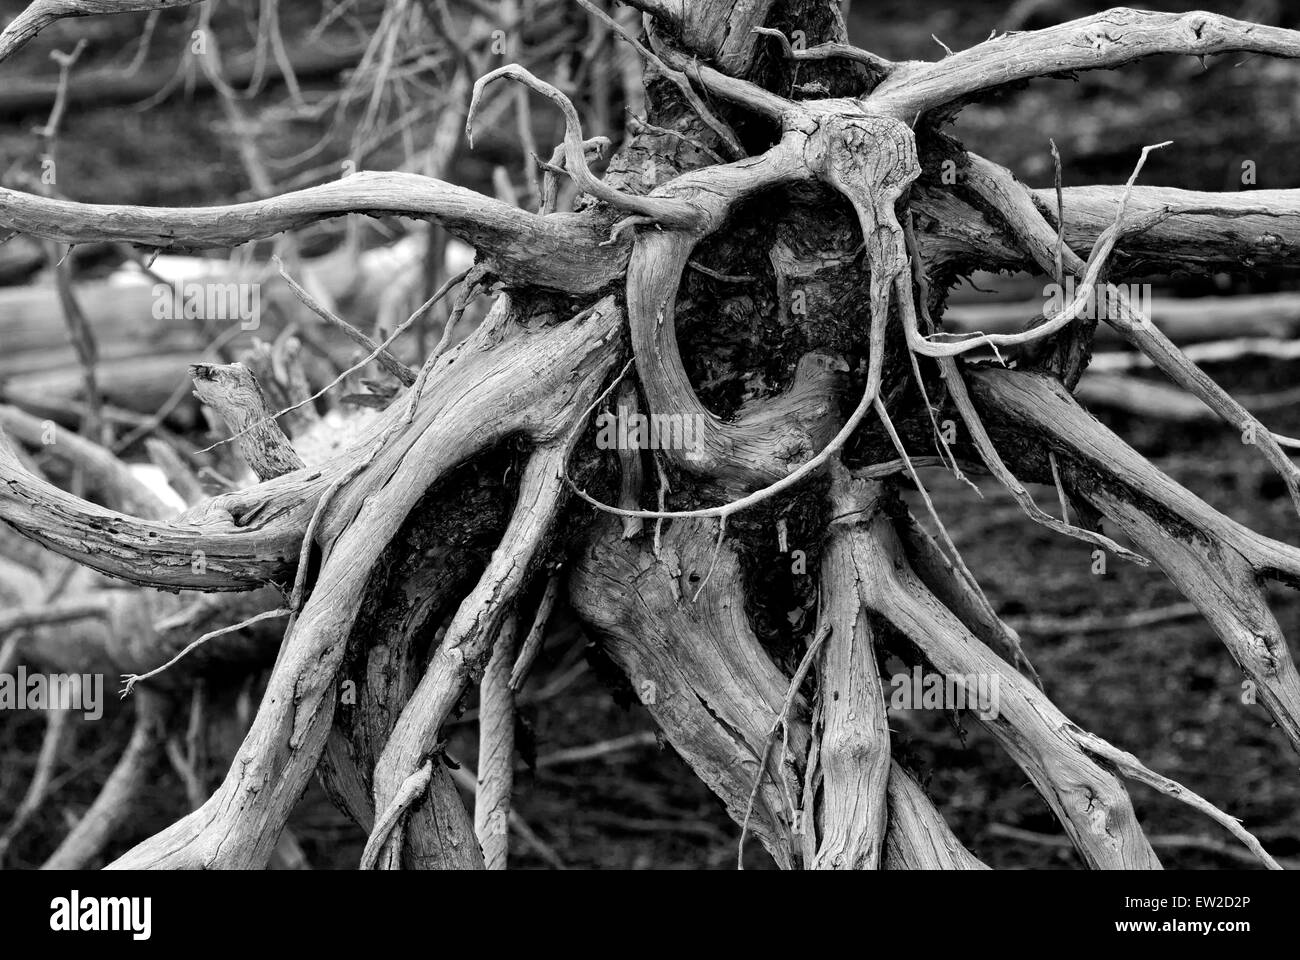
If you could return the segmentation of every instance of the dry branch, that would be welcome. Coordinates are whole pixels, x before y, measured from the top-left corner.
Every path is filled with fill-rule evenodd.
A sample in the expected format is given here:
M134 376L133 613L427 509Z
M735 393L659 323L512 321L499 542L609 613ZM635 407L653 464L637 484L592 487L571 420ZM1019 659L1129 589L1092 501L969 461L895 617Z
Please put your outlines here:
M1003 34L934 63L910 63L891 74L867 99L867 107L900 118L912 118L921 113L1000 86L1037 77L1060 75L1082 70L1115 68L1148 56L1171 53L1203 56L1228 52L1253 52L1282 57L1300 57L1300 33L1203 12L1169 13L1118 8L1042 30Z
M269 480L304 468L305 464L279 426L253 373L241 364L192 364L189 369L197 397L220 415L234 437L242 458L260 480Z
M18 16L11 20L0 35L0 63L5 60L35 37L41 30L60 19L67 18L152 10L191 5L198 0L33 0Z
M482 250L495 273L507 284L547 287L576 293L593 292L623 273L627 248L606 245L595 217L579 214L534 215L467 189L416 174L360 172L341 180L263 200L208 208L177 208L87 204L48 199L0 187L0 226L69 244L103 240L125 242L152 249L185 251L234 246L349 213L389 214L436 221L465 242Z

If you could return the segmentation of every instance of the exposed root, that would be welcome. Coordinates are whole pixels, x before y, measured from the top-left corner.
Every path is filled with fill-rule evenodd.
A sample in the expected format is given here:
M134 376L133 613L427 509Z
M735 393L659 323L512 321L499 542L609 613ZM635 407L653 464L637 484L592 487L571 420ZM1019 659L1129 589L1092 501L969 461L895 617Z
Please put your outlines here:
M472 148L473 142L473 123L484 91L489 84L503 77L512 79L547 97L561 109L566 123L565 148L566 170L581 190L616 208L649 218L668 227L689 227L699 220L693 206L673 199L625 194L598 179L587 166L581 122L571 100L554 86L541 80L519 64L508 64L492 71L476 81L466 121L466 133Z
M1108 537L1055 518L1041 509L1002 459L976 410L965 385L960 366L952 358L943 358L940 362L952 398L984 462L994 476L1012 496L1027 516L1039 524L1057 532L1102 548L1121 558L1141 566L1149 566L1149 560L1121 546Z
M490 870L506 870L509 850L509 818L514 777L514 734L515 720L514 687L510 673L518 645L518 616L511 614L504 619L492 649L492 654L480 684L478 779L474 810L475 832L483 852L485 867Z
M1112 298L1117 309L1107 311L1106 319L1173 381L1201 400L1225 421L1241 432L1244 440L1257 446L1283 479L1296 507L1300 511L1300 468L1287 455L1274 435L1248 411L1185 356L1169 339L1132 305L1125 291L1115 290ZM981 158L971 156L972 177L968 180L974 189L1006 216L1017 237L1042 269L1050 269L1054 258L1052 229L1010 173L1004 169ZM1062 252L1066 272L1083 277L1088 271L1078 256L1068 249ZM1084 284L1096 283L1096 276Z
M926 111L1017 81L1081 70L1119 67L1144 57L1161 54L1205 55L1228 52L1246 51L1284 57L1300 57L1300 33L1203 12L1166 13L1118 8L1042 30L1003 34L932 64L916 65L895 72L866 99L865 108L908 119Z
M355 686L355 704L335 711L333 727L317 773L330 796L368 835L374 826L373 769L395 723L420 678L420 643L429 624L437 619L471 587L473 577L451 550L445 547L423 557L421 565L366 603L366 609L351 630L339 685ZM403 819L404 837L399 859L394 848L376 864L386 869L483 869L484 862L472 819L460 796L447 765L439 759L433 763L428 787ZM403 616L383 615L382 606L390 596L403 608Z
M693 442L662 451L673 463L691 472L715 476L727 485L743 489L771 482L789 474L793 466L813 456L832 437L835 406L843 364L820 354L809 354L800 361L792 386L780 396L746 405L731 423L724 423L699 402L680 357L674 321L675 305L681 274L698 240L689 234L651 232L639 236L629 265L628 306L634 353L651 415L671 417L665 423L695 424Z
M1124 776L1147 785L1198 810L1225 828L1239 840L1269 869L1282 870L1281 866L1266 852L1258 840L1234 818L1220 810L1203 798L1174 781L1153 772L1131 754L1117 748L1091 733L1076 728L1069 731L1085 750L1116 766Z
M890 773L890 735L876 655L876 628L861 601L861 580L870 574L861 562L852 521L833 524L822 562L821 588L830 636L819 659L819 765L822 775L819 842L812 869L877 869L884 856L887 820L886 791ZM854 482L843 469L833 472L830 500L834 515L840 516L861 508Z
M272 581L286 579L296 553L301 521L294 514L316 478L297 477L274 489L258 489L256 509L246 502L239 508L240 496L218 498L175 520L165 521L129 516L70 495L28 471L0 432L0 517L27 537L83 565L115 577L148 586L217 590L250 590ZM278 500L277 507L259 519L257 512ZM243 512L244 523L232 519Z
M971 374L975 397L985 409L994 410L1009 423L1040 437L1049 437L1056 446L1067 486L1094 504L1157 562L1183 594L1202 611L1260 694L1260 698L1296 748L1300 750L1300 678L1283 635L1266 602L1259 578L1269 576L1300 584L1300 550L1262 536L1229 519L1172 480L1089 415L1056 382L1041 376L1000 371L984 371Z
M285 641L262 705L225 782L204 807L126 854L116 866L233 866L264 865L292 808L324 749L336 703L335 681L346 642L373 566L414 505L431 484L468 457L521 430L543 443L552 443L609 373L617 350L612 338L619 317L610 301L578 320L539 330L518 329L504 315L440 360L445 375L434 381L414 430L403 430L338 497L324 525L327 547L314 589ZM424 697L418 689L389 743L391 754L376 772L375 809L386 809L407 777L419 767L432 747L440 715L426 738ZM445 662L463 686L470 667L460 657L463 651L444 645L430 673L436 678ZM560 484L558 460L546 459L555 484ZM438 686L426 676L420 690ZM532 374L521 379L521 365Z
M1055 314L1029 330L1013 334L990 334L982 333L962 334L962 339L955 343L940 343L919 333L915 308L907 308L903 314L908 346L913 352L936 358L949 359L978 348L987 347L996 351L1000 348L1023 346L1043 340L1056 334L1075 321L1095 297L1099 280L1116 245L1126 231L1125 214L1134 185L1151 151L1168 146L1169 142L1144 147L1123 194L1113 223L1096 241L1085 264L1072 253L1071 273L1080 273L1081 281L1071 302ZM1053 263L1059 275L1064 254L1059 232ZM1157 217L1171 217L1174 211L1162 212Z
M1293 445L1294 441L1275 435L1259 420L1182 353L1162 332L1134 310L1122 294L1120 300L1122 309L1109 322L1127 336L1130 341L1174 382L1204 403L1222 419L1238 430L1244 441L1259 448L1264 457L1274 466L1287 488L1296 509L1300 512L1300 469L1283 449L1283 444Z
M782 158L803 143L804 175L810 170L849 198L859 216L871 278L871 335L868 380L861 402L838 433L825 442L833 380L810 392L811 383L798 377L789 393L756 409L751 426L742 414L735 424L721 425L699 402L685 372L676 343L673 310L679 280L697 241L687 234L652 234L639 237L628 270L628 306L634 353L652 414L672 414L706 423L705 440L688 451L667 452L682 468L720 478L744 491L764 482L764 488L721 507L671 513L620 510L602 505L583 494L585 500L612 514L647 518L726 517L781 492L823 467L840 449L865 418L879 394L887 323L896 277L907 272L908 260L903 229L896 218L895 205L920 173L913 136L907 126L881 117L823 117L810 135L794 130L761 159L781 181L797 178L782 169ZM734 163L738 187L751 192L757 185L753 164L747 167ZM806 379L818 369L829 371L826 359L815 356L805 357L799 369ZM674 187L688 181L689 174L675 182ZM796 409L786 409L804 394ZM712 174L728 168L708 168Z
M438 732L470 681L485 668L502 621L531 574L563 501L565 487L559 473L577 435L576 430L569 436L555 440L533 453L521 477L515 512L495 553L472 593L462 602L419 683L399 717L375 767L374 788L376 809L386 807L406 777L437 744Z
M688 598L705 576L714 549L708 524L680 521L664 531L658 557L642 542L622 540L617 523L600 524L569 576L570 598L577 613L601 635L605 652L618 664L675 749L725 804L734 821L743 823L755 781L761 784L749 826L781 867L792 867L799 860L799 843L786 798L798 795L801 778L794 758L806 756L808 735L805 722L796 718L790 725L790 758L781 768L763 760L770 734L781 715L790 684L764 652L745 618L737 556L725 542L718 555L716 573L695 604Z
M989 868L970 853L952 832L922 788L909 773L895 762L891 762L888 780L888 805L889 821L885 841L884 866L891 870L981 870Z
M638 130L689 144L704 164L641 194L623 167L606 182L589 167L609 141L586 139L571 96L516 63L489 72L474 85L465 131L514 111L535 215L515 208L508 175L496 201L424 176L364 173L278 197L214 47L200 64L233 126L258 202L192 209L87 205L0 188L0 237L23 231L55 244L106 240L164 251L232 246L351 212L431 219L478 249L476 265L447 284L381 343L347 324L284 274L299 300L369 354L314 396L301 369L263 397L252 369L277 358L194 366L200 396L220 411L260 484L209 499L184 463L153 447L193 505L177 518L114 455L72 435L51 446L35 418L0 406L0 427L70 464L105 507L58 490L0 433L0 521L77 563L132 582L165 588L250 591L223 604L104 589L93 575L0 563L0 600L20 608L0 616L0 671L27 652L43 663L122 671L127 691L146 678L131 740L101 793L46 866L83 866L102 854L164 751L186 784L194 812L124 855L116 867L258 868L297 847L284 827L312 772L368 833L362 867L505 867L511 829L553 866L562 861L512 810L515 698L540 650L561 585L671 742L740 824L740 856L751 828L780 867L980 869L913 778L892 759L876 641L896 638L976 701L975 714L1035 784L1089 867L1158 867L1116 771L1206 812L1271 868L1278 865L1232 817L1065 718L1044 696L1015 632L998 617L947 533L886 406L888 327L894 307L943 464L964 475L931 407L920 356L933 357L984 465L1036 523L1145 563L1092 528L1104 514L1156 561L1213 625L1286 735L1300 749L1300 677L1261 586L1268 576L1300 586L1300 550L1248 531L1198 500L1085 415L1061 384L1023 373L960 365L959 354L1058 340L1044 366L1073 388L1087 363L1094 323L1076 319L1112 264L1287 262L1300 244L1300 191L1258 191L1249 198L1151 189L1121 188L1063 189L1057 151L1055 191L1028 192L999 166L970 157L968 194L921 185L915 126L1006 84L1158 54L1245 51L1300 57L1300 34L1216 16L1115 10L1047 30L1003 35L934 63L894 63L848 45L833 6L817 46L799 50L766 23L777 4L630 0L673 36L578 2L675 86L717 141L638 121ZM865 388L848 419L841 418L842 358L809 352L782 393L744 403L728 423L706 410L687 374L675 335L676 297L688 265L722 283L755 281L695 263L696 248L755 197L826 183L853 204L865 254L870 315ZM786 492L829 467L831 522L822 553L817 626L791 679L772 661L747 618L739 546L726 540L730 516ZM566 467L593 411L616 391L620 415L637 411L637 390L611 375L624 352L614 285L624 282L632 357L650 416L703 425L698 435L657 452L659 510L644 510L643 455L621 443L619 506L580 498L625 522L598 522L576 564L552 550L570 486ZM962 267L1038 265L1055 279L1082 278L1072 303L1030 330L949 338L927 316L926 265ZM188 746L167 732L163 691L206 680L208 664L262 665L276 655L269 634L228 636L284 615L290 617L261 703L220 787L210 795L198 738L203 697L196 697ZM508 524L485 570L408 518L434 487L472 459L529 450ZM389 96L409 105L398 40L408 24L436 23L459 54L451 100L466 91L482 37L458 42L446 5L401 2L390 4L338 109L371 86L356 145L380 128ZM1300 442L1271 434L1120 295L1112 326L1173 381L1260 447L1300 507L1300 469L1282 449ZM343 452L310 467L289 440L321 394L375 360L407 389ZM775 38L790 61L851 59L834 81L868 74L874 89L860 98L786 99L749 81L759 37ZM61 16L182 6L190 0L36 0L0 34L0 62ZM480 674L480 776L444 763L443 725ZM510 79L548 98L565 116L564 141L547 164L537 157L525 89L483 105L497 79ZM388 347L464 280L439 343L417 373ZM93 339L59 265L60 286L85 374L88 433L100 425ZM900 458L848 473L839 456L874 412ZM52 713L34 780L0 851L44 800L64 726ZM668 512L666 463L705 479L721 506ZM265 0L254 93L270 49L300 107L300 92L278 31L278 0ZM946 554L877 477L907 472L946 542ZM496 286L506 291L477 332L453 348L457 322L475 296ZM745 142L774 144L754 158L705 97L746 110ZM541 572L549 577L527 636L520 642L517 604ZM1055 483L1061 519L1038 507L1015 473ZM555 213L560 175L597 202L582 213ZM430 148L444 165L461 108L452 103ZM60 89L44 136L53 147L73 56L60 55ZM551 764L626 748L625 737L551 756ZM445 635L428 651L424 633L455 610ZM667 123L695 124L671 96ZM843 331L846 353L861 351L863 331ZM472 820L456 784L478 796ZM156 430L163 411L122 442ZM251 682L240 700L241 723L251 711ZM25 606L33 589L45 590L44 607ZM499 529L495 511L474 536ZM525 15L508 3L512 32Z
M624 274L626 247L604 247L597 217L579 214L555 214L544 217L463 188L415 174L360 172L340 180L262 200L207 208L174 208L89 204L49 199L0 187L0 226L67 243L125 242L148 248L179 251L234 246L347 213L382 213L436 220L455 236L484 251L494 273L508 284L533 285L575 293L593 293Z
M428 787L432 773L433 760L428 760L402 783L390 804L378 819L365 844L359 866L360 870L369 870L373 869L383 847L400 818Z
M1062 823L1086 863L1097 868L1152 868L1160 866L1134 815L1130 799L1120 783L1063 733L1069 722L1038 689L989 652L915 577L903 556L901 545L881 506L872 512L864 508L862 526L852 534L862 575L859 580L863 602L910 638L929 662L947 678L959 678L970 697L972 677L996 685L995 709L974 714L1026 773ZM857 493L865 508L883 495L877 486L863 484Z

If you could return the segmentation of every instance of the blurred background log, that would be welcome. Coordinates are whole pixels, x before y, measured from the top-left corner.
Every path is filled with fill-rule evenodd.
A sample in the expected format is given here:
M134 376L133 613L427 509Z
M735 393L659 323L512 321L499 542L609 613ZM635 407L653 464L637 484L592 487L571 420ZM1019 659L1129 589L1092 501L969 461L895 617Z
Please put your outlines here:
M1300 293L1286 293L1181 299L1156 293L1151 298L1151 320L1178 345L1243 337L1294 338L1300 327ZM1046 295L1018 302L966 303L953 304L944 314L943 327L953 332L1013 333L1024 328L1029 320L1042 314L1047 303ZM1100 348L1124 342L1114 329L1103 323L1097 327L1095 340Z

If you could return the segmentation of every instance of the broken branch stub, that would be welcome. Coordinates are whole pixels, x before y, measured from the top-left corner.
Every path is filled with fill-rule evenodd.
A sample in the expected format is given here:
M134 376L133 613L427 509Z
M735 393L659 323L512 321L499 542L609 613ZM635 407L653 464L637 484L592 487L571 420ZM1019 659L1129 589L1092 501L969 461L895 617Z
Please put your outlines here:
M269 480L306 467L275 418L253 373L240 363L229 364L193 364L189 367L197 398L215 410L222 418L231 432L243 460L261 480Z

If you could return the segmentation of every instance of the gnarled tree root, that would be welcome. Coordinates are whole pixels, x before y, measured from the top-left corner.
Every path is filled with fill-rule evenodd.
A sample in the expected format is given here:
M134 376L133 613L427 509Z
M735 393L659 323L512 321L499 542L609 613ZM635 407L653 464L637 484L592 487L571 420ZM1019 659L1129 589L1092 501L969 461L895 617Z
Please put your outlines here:
M680 755L723 802L736 823L744 822L756 780L760 784L748 825L780 866L790 868L799 861L797 805L802 783L801 762L808 749L807 720L791 722L788 753L764 765L768 737L779 716L789 683L762 649L746 618L738 558L726 542L716 549L711 525L700 521L675 521L663 534L657 557L645 540L622 540L618 525L607 521L599 526L569 573L570 600L577 612L603 639L603 649L628 677L636 693Z
M1111 519L1158 564L1215 629L1248 679L1258 686L1261 700L1295 747L1300 750L1300 679L1284 636L1265 599L1261 578L1270 577L1300 584L1300 550L1261 535L1228 518L1159 471L1156 467L1084 411L1059 383L1041 376L992 370L970 372L972 390L980 406L1012 427L1052 439L1068 486Z
M1021 767L1059 818L1086 863L1099 868L1155 868L1160 864L1136 820L1128 794L1116 778L1087 755L1065 732L1071 724L1034 685L981 644L951 612L941 605L914 574L904 558L903 548L884 510L885 493L879 484L854 481L859 513L854 545L862 575L859 579L862 601L911 640L930 664L947 678L960 678L973 699L975 682L996 683L995 709L974 714Z
M338 694L335 681L346 642L374 563L424 492L454 466L511 434L521 434L545 445L572 432L574 414L587 406L616 359L619 313L608 299L570 322L529 328L508 309L497 310L478 335L436 360L414 421L397 442L378 447L354 465L355 479L336 494L322 528L323 558L311 595L288 631L260 709L224 783L205 806L126 854L114 867L244 867L265 865L289 814L323 752ZM425 678L389 742L394 762L381 761L376 773L376 811L384 810L432 744L424 736L398 737L403 729L427 730L418 707ZM558 462L548 462L558 479ZM443 655L460 660L459 650Z

